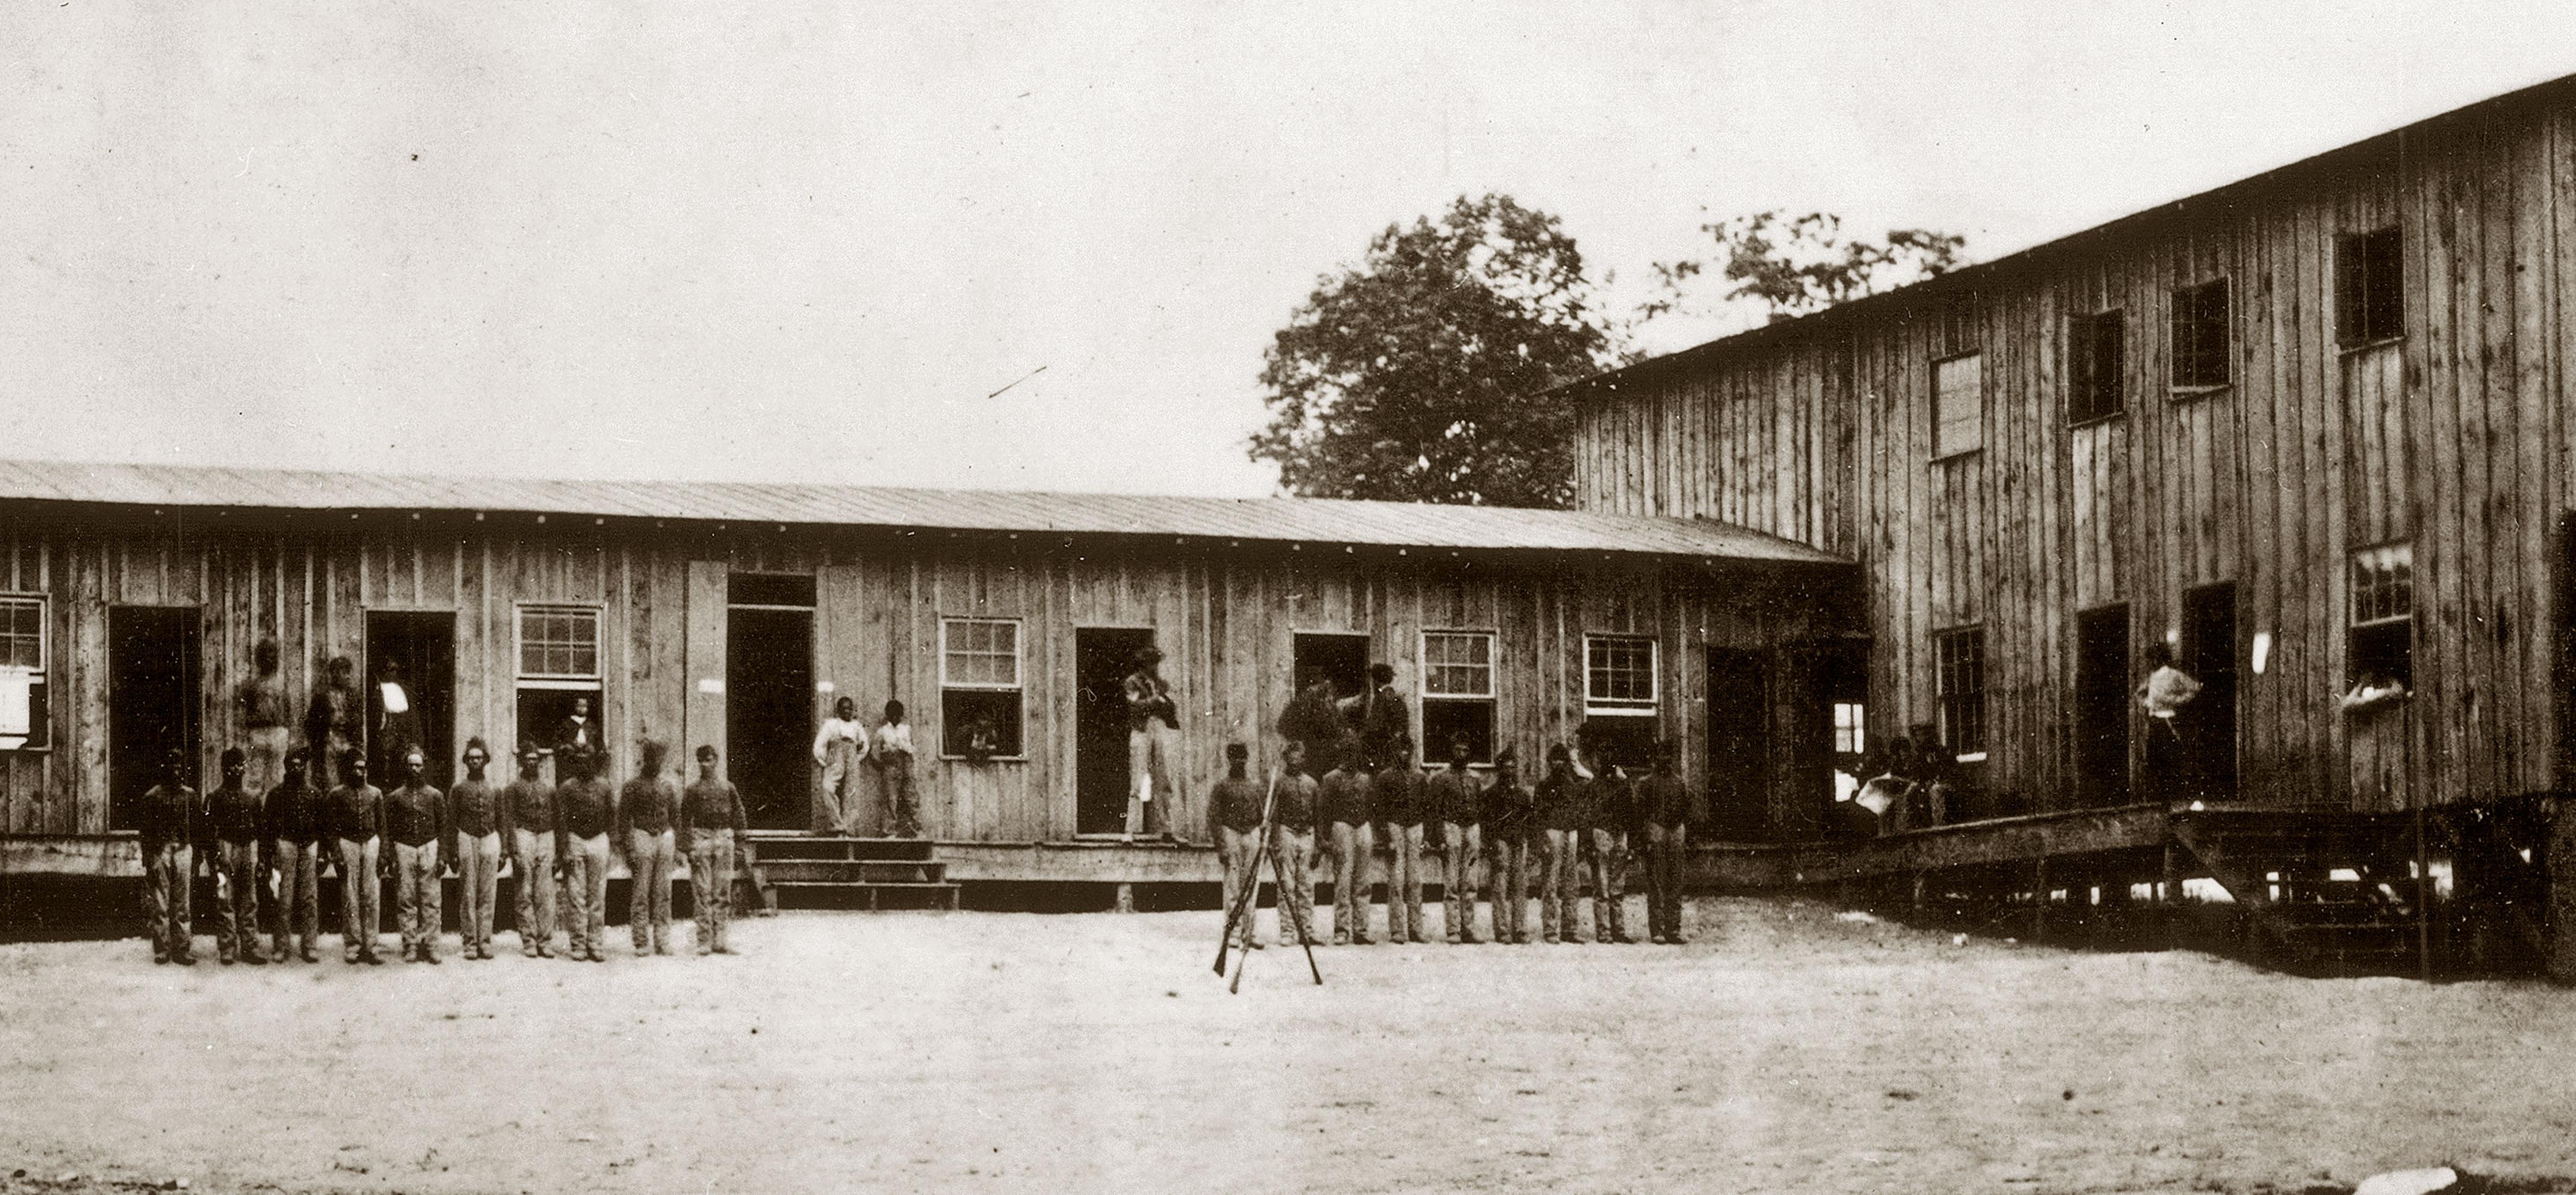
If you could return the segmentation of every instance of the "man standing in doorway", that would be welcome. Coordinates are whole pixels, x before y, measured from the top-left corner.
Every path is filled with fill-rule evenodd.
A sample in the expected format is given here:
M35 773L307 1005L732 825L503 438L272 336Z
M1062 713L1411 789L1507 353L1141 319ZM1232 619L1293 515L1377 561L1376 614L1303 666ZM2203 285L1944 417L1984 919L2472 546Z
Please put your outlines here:
M1479 940L1474 927L1476 902L1473 880L1475 864L1482 851L1482 836L1479 830L1481 791L1469 766L1473 744L1467 735L1457 734L1450 740L1448 766L1428 779L1424 786L1429 814L1440 823L1444 853L1442 872L1445 939L1449 944L1476 944Z
M494 925L499 865L502 853L500 797L484 779L490 759L488 747L480 737L469 738L462 760L468 775L454 786L449 796L449 818L456 847L456 867L460 877L460 930L462 958L491 960L490 943Z
M1406 705L1393 684L1395 673L1390 665L1381 662L1370 665L1370 687L1367 692L1344 700L1341 707L1349 721L1357 730L1366 767L1373 771L1383 770L1391 763L1398 736L1409 736L1411 723ZM1410 742L1404 746L1410 764Z
M264 817L263 794L246 787L247 755L240 748L226 748L221 757L222 780L218 787L206 794L202 830L210 841L212 870L218 881L216 926L219 961L223 964L263 965L266 960L259 947L258 893L261 886L260 841Z
M679 843L691 862L697 954L732 953L726 940L731 908L736 843L747 835L747 812L737 789L718 774L718 751L711 745L702 745L695 751L700 774L683 795L679 825Z
M560 869L557 864L554 789L539 778L543 754L534 744L519 748L517 777L502 793L502 843L517 884L515 922L523 957L554 957L552 942L557 910L556 890Z
M2136 696L2148 716L2145 770L2147 787L2160 800L2187 800L2193 783L2191 753L2183 731L2182 709L2198 696L2202 685L2176 665L2170 645L2157 641L2146 646L2145 659L2152 669L2136 688Z
M139 827L146 882L145 900L155 964L195 965L190 910L194 869L194 852L200 809L198 793L184 781L187 755L176 747L165 752L160 783L145 793Z
M1515 748L1506 747L1494 758L1495 777L1483 794L1482 823L1490 858L1489 885L1493 910L1494 940L1499 943L1528 944L1527 903L1534 841L1542 841L1535 794L1520 782Z
M1310 668L1302 686L1278 719L1278 729L1283 739L1301 746L1307 759L1320 765L1334 760L1334 748L1348 723L1334 701L1332 680L1321 670Z
M1388 762L1372 780L1377 816L1385 823L1391 844L1386 897L1390 942L1421 944L1428 942L1422 922L1422 882L1420 864L1425 817L1424 777L1415 766L1409 733L1397 733L1382 750Z
M405 962L439 963L436 946L442 927L442 859L452 857L452 832L445 795L427 782L425 753L414 746L400 755L403 783L384 798L387 836L392 839L397 881L397 924Z
M1635 786L1635 801L1644 829L1647 860L1648 916L1650 939L1657 944L1683 945L1681 888L1687 854L1687 821L1691 796L1677 769L1677 751L1669 741L1657 744L1654 771Z
M258 641L253 652L258 675L241 681L235 690L234 701L248 744L245 784L254 793L265 794L280 782L280 773L291 736L286 721L287 713L286 698L279 674L281 651L278 640L269 636Z
M865 756L867 729L858 721L856 700L846 697L836 699L832 717L826 719L816 735L812 754L822 773L822 792L814 818L817 834L855 835L859 801L859 761Z
M1333 944L1370 944L1370 884L1368 868L1373 846L1371 835L1372 779L1363 764L1356 736L1346 732L1333 748L1335 766L1321 779L1319 821L1327 827L1332 862L1333 904L1335 916L1331 940Z
M641 747L639 773L624 784L617 804L615 841L622 843L631 879L630 934L636 955L669 954L671 892L677 857L676 830L679 794L675 785L661 774L667 747L658 740L646 740Z
M318 962L318 873L321 847L327 836L328 816L322 790L310 783L308 750L298 746L288 751L283 760L284 779L268 791L265 802L266 831L273 845L273 861L278 874L277 916L271 954L280 963L300 957L305 963ZM299 937L301 950L290 954L289 934Z
M1257 855L1256 845L1261 828L1265 791L1247 775L1248 748L1240 742L1227 744L1228 775L1215 783L1210 796L1210 837L1217 843L1222 869L1223 906L1229 918L1241 916L1232 926L1245 950L1261 948L1253 929L1259 877L1254 869ZM1247 888L1256 895L1247 902L1244 897ZM1289 931L1283 923L1283 936Z
M316 778L317 786L327 784L345 754L356 746L362 704L354 682L354 665L347 656L332 656L326 667L326 685L316 691L308 704L304 727L314 766L325 774Z
M556 788L554 803L557 857L565 872L567 901L563 910L568 932L568 958L604 963L605 901L615 800L607 785L593 775L596 759L591 751L572 749L568 752L574 777ZM564 765L566 753L558 753L558 766Z
M1124 678L1123 687L1129 730L1130 762L1130 800L1125 826L1125 839L1131 843L1140 832L1151 838L1172 842L1171 819L1177 792L1171 770L1176 748L1178 710L1169 685L1158 671L1164 653L1150 645L1138 650L1134 669Z
M415 695L403 681L398 661L389 657L379 665L377 680L377 716L373 745L380 758L390 765L398 765L407 753L424 745L421 714L416 705Z
M1315 849L1314 823L1319 787L1315 778L1307 774L1306 748L1293 739L1283 747L1283 769L1273 806L1273 854L1279 861L1284 888L1280 895L1283 945L1292 932L1304 943L1314 942L1313 889L1310 866Z
M382 965L376 949L380 914L381 886L390 869L382 853L386 814L384 793L368 783L368 769L363 754L352 746L337 757L342 780L326 799L332 836L337 840L342 887L344 963Z

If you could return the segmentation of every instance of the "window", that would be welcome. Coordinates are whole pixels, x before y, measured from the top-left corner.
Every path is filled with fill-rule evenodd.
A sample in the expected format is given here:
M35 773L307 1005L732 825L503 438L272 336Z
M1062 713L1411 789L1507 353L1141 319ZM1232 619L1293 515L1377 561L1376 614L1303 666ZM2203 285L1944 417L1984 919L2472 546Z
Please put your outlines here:
M2228 280L2222 279L2173 291L2171 310L2171 385L2176 388L2209 388L2230 384L2230 293Z
M600 676L599 611L591 607L522 606L518 611L519 674L521 687L596 688Z
M49 746L47 599L41 596L0 596L0 750L40 750ZM22 705L14 678L22 673L26 678L25 698Z
M2411 657L2412 606L2411 543L2365 549L2353 554L2349 662L2352 682L2374 677L2393 678L2412 688Z
M2070 318L2068 330L2068 422L2082 423L2119 414L2124 410L2125 320L2122 312L2115 310Z
M2403 335L2402 245L2399 229L2392 227L2369 232L2338 237L2336 245L2336 318L2338 343L2349 348Z
M1585 636L1587 714L1596 715L1652 715L1657 709L1656 641L1650 638L1633 636Z
M1833 752L1842 755L1860 755L1867 751L1865 705L1857 702L1834 702L1832 708L1834 743Z
M1485 632L1427 631L1422 633L1421 693L1423 757L1434 764L1448 761L1452 736L1466 735L1472 762L1490 763L1494 749L1496 636Z
M1935 635L1937 693L1942 743L1963 763L1983 758L1986 751L1985 691L1982 628L1973 627L1940 632Z
M941 622L941 754L974 758L1024 756L1020 622L1006 619L948 618Z
M1934 376L1937 425L1935 429L1934 457L1939 458L1975 451L1981 447L1982 423L1982 355L1973 353L1934 363Z

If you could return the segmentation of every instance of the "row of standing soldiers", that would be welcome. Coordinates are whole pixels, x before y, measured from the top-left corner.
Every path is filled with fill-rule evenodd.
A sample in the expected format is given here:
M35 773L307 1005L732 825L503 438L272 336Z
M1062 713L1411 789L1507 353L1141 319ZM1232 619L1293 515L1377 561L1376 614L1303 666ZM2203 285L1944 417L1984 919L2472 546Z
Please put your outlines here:
M442 927L442 876L458 877L463 908L458 916L463 957L489 960L500 869L505 863L517 879L516 928L523 955L553 958L558 905L562 909L569 959L603 962L607 879L612 851L622 857L634 881L629 923L636 954L669 954L672 872L684 856L692 869L698 953L730 953L726 936L737 843L747 828L741 796L720 776L714 747L698 748L699 778L684 790L661 775L664 747L647 741L639 773L614 793L603 779L605 756L594 748L558 747L557 764L569 777L556 785L538 778L542 755L534 746L521 749L517 779L497 789L484 779L490 753L478 737L462 753L467 776L446 793L427 783L423 752L407 747L397 758L402 783L389 793L372 786L364 753L350 749L337 756L338 784L325 790L309 776L307 749L286 752L283 781L262 791L245 783L247 753L229 748L222 756L223 783L202 796L186 782L185 753L169 752L161 782L146 794L141 827L146 903L155 962L195 962L190 890L200 863L217 877L216 940L222 963L318 962L318 878L335 867L341 880L342 953L345 963L382 964L378 951L380 884L395 882L397 923L405 960L436 964ZM262 898L270 904L271 948L261 952Z
M1534 789L1522 783L1514 750L1497 753L1489 783L1470 770L1471 744L1463 735L1451 740L1449 766L1426 775L1416 766L1409 734L1399 730L1381 738L1374 756L1356 732L1316 742L1291 739L1283 751L1281 774L1267 787L1247 775L1248 748L1229 745L1229 775L1211 793L1211 821L1224 865L1226 908L1233 909L1243 886L1260 882L1254 870L1263 811L1267 805L1283 894L1279 936L1335 944L1371 944L1371 867L1378 845L1385 845L1385 939L1394 942L1429 942L1423 903L1426 834L1439 834L1444 937L1453 944L1530 942L1527 899L1534 883L1539 895L1539 933L1547 943L1581 941L1578 916L1584 878L1591 882L1593 941L1633 944L1624 907L1625 876L1635 849L1645 854L1649 937L1657 944L1683 943L1681 892L1690 801L1669 744L1658 745L1651 773L1631 780L1613 767L1583 768L1567 746L1550 747L1547 773ZM1330 867L1332 918L1329 940L1314 925L1312 865ZM1476 899L1480 887L1491 907L1490 937L1477 932ZM1247 916L1238 930L1247 949L1260 947Z

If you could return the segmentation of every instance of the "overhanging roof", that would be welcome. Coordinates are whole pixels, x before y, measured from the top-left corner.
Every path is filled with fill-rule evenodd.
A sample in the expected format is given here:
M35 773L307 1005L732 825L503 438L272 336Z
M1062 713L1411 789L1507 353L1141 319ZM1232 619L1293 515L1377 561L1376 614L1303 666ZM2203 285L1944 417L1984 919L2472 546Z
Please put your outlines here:
M1709 520L1586 512L1289 498L1240 499L718 482L615 481L440 477L295 470L0 460L0 501L279 511L444 511L577 515L619 518L1080 535L1107 534L1465 550L1629 553L1783 563L1846 563L1844 559L1788 539Z

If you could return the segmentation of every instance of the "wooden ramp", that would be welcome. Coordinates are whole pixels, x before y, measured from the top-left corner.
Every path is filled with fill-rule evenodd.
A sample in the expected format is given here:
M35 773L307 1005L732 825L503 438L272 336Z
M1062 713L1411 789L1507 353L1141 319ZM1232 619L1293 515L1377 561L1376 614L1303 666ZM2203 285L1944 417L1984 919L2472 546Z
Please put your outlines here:
M935 857L935 845L926 839L857 838L753 831L747 842L745 874L767 912L784 907L851 909L871 911L890 909L957 909L960 886L946 876L946 865Z

